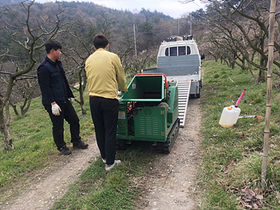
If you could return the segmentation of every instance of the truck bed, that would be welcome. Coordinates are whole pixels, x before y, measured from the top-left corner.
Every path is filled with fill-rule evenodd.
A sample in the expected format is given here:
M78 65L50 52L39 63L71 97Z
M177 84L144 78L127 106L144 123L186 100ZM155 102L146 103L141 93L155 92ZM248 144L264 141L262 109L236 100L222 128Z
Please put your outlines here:
M153 68L145 69L142 70L143 73L164 73L167 77L169 81L172 80L200 80L201 78L200 79L201 71L200 73L199 55L185 55L183 56L168 56L158 57L157 66L157 68Z
M166 74L166 71L168 72L167 73L170 72L170 69L167 70L167 69L157 68L147 68L149 69L144 69L143 68L142 73L164 73L166 76L168 81L172 81L187 80L196 81L194 80L199 80L200 78L199 74L187 75L170 75Z

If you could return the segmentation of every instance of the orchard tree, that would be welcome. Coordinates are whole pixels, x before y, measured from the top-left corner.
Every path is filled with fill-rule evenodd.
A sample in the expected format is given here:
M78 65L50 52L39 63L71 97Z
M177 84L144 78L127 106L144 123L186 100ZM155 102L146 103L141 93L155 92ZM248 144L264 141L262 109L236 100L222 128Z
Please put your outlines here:
M11 94L15 85L20 78L25 74L29 72L33 69L36 62L36 58L35 53L44 46L45 42L56 37L59 33L67 29L68 24L62 24L59 15L64 11L60 10L59 12L52 16L51 13L43 14L38 17L32 14L31 9L34 4L35 0L31 1L25 1L21 2L21 9L24 11L19 14L19 11L13 10L8 7L5 7L6 13L6 17L9 18L7 21L1 23L1 27L6 29L12 41L22 49L22 53L26 56L27 59L24 64L19 65L15 65L13 72L8 76L7 83L5 87L5 92L1 92L0 99L0 128L2 135L4 143L4 149L8 151L14 149L14 147L9 129L9 115L8 106ZM1 61L4 62L4 57L6 57L6 54L2 54ZM8 54L12 54L11 50ZM20 28L23 30L16 30ZM4 112L6 107L6 113Z
M13 109L15 114L18 116L24 117L25 115L28 111L31 104L32 98L35 91L38 87L37 77L33 75L28 76L30 75L22 77L22 82L17 81L16 85L13 91L14 95L18 98L20 98L19 100L22 100L22 103L15 103L19 101L17 100L14 102L10 97L9 104L10 105L11 105ZM19 109L18 111L18 106L16 105L19 105Z
M91 24L86 24L82 23L77 25L71 30L66 33L71 35L69 38L71 43L73 43L71 47L68 48L63 51L63 55L65 55L69 61L66 62L65 65L66 68L71 69L69 79L71 88L79 92L79 99L74 98L76 102L80 105L83 115L87 114L85 106L84 93L87 83L87 79L85 71L85 61L91 54L94 50L92 41L93 37L96 33L96 28ZM87 31L87 34L80 34L79 31ZM71 84L75 84L76 80L78 80L78 85L71 85ZM77 30L78 27L81 30ZM74 65L74 70L73 68Z
M267 69L268 57L268 49L266 45L268 38L269 30L268 32L269 24L269 1L263 0L247 1L249 0L200 0L201 3L207 3L206 11L199 16L204 19L203 23L207 30L204 40L208 39L209 42L213 41L213 37L216 37L214 42L213 42L208 45L217 45L218 51L225 50L220 47L226 45L228 55L233 54L235 58L233 56L229 57L225 54L212 51L216 58L218 56L232 67L234 61L238 66L240 61L243 69L249 69L256 82L266 82L265 73ZM275 56L280 56L279 30L274 33L276 38L274 44ZM280 61L274 58L273 64L280 68ZM278 76L280 75L279 70L273 68L273 73ZM181 3L189 3L194 2L193 0L182 0ZM252 69L253 67L258 69L258 72L254 72Z
M212 37L217 36L216 41L211 43L220 46L226 43L227 49L232 54L236 56L235 59L231 59L229 63L234 62L238 65L241 60L244 70L245 66L245 63L255 79L256 82L265 82L265 71L267 70L268 52L266 45L268 38L268 26L269 28L268 16L269 12L267 8L268 6L268 2L264 0L252 1L240 0L242 1L207 1L212 3L208 5L207 10L208 17L204 22L208 27L212 34ZM274 46L276 54L280 54L279 41L277 40ZM274 64L280 68L280 63L278 60L274 60ZM280 72L274 68L273 73L279 76ZM252 66L258 69L258 73L256 73L252 70ZM216 34L218 30L218 35Z

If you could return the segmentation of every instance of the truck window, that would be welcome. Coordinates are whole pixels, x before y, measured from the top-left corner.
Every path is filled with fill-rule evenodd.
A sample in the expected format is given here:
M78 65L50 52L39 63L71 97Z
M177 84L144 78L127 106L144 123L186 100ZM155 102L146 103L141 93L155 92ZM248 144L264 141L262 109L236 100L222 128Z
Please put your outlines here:
M183 55L187 55L191 54L191 50L189 46L179 46L178 49L178 55L177 52L177 47L173 47L167 48L165 50L165 56L175 56L179 55L179 56Z
M187 46L187 55L191 54L191 51L189 46Z
M166 48L165 51L165 56L169 56L168 55L169 48Z
M177 56L177 47L171 47L170 50L170 56Z
M186 47L185 46L181 46L179 47L178 48L179 56L182 55L186 55Z

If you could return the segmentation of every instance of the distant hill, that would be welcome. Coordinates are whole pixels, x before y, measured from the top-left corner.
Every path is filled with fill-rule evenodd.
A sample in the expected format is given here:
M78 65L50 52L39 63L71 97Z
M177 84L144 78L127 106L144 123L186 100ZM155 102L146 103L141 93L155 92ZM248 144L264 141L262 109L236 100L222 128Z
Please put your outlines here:
M170 15L165 15L165 14L161 12L157 12L156 9L154 12L148 11L150 10L145 10L143 7L142 10L141 9L140 14L145 16L145 18L151 19L156 18L163 19L161 20L168 21L172 21L175 19L169 16Z
M42 24L45 29L50 30L53 26L56 20L56 14L59 13L59 19L62 24L67 24L71 25L71 31L74 33L88 46L92 46L92 39L95 34L102 33L106 35L110 41L110 51L120 54L123 53L123 56L130 56L134 55L134 47L136 39L137 51L139 52L156 50L162 41L173 35L184 35L189 33L189 29L186 24L187 20L180 19L180 34L178 34L178 20L155 10L152 12L143 8L137 13L133 13L127 10L120 10L108 8L90 2L58 1L53 2L41 3L34 2L30 15L31 27L36 27L37 24ZM27 34L20 24L26 22L26 11L20 3L25 0L0 0L0 20L3 25L11 28L13 32L14 38L19 39L23 42ZM0 54L4 53L5 49L9 49L9 53L13 55L16 59L21 61L28 60L28 55L22 53L22 49L12 40L11 35L4 27L0 27ZM74 48L78 49L80 46L73 46L78 43L69 33L61 33L56 39L61 42L65 50ZM193 23L192 27L193 33L195 30L195 24ZM44 42L45 37L41 37L40 42ZM5 5L10 9L7 10L2 7Z
M157 11L152 12L143 8L139 13L133 13L127 10L124 11L115 9L108 8L89 2L80 2L74 1L70 2L62 1L50 2L42 4L35 1L32 7L32 11L30 15L34 20L44 14L44 18L49 15L54 21L56 12L61 8L64 12L60 16L60 20L64 22L72 22L79 21L81 27L77 31L81 37L86 39L94 33L104 33L112 40L111 49L118 49L120 46L116 46L122 39L127 40L133 38L133 32L132 28L133 24L136 25L137 41L142 44L137 48L140 52L151 47L159 45L161 41L173 34L177 31L177 24L176 20L169 16ZM1 22L12 24L14 25L14 29L18 28L18 34L21 34L22 32L16 20L12 18L6 10L3 10L3 5L9 6L10 11L17 11L17 16L21 18L25 17L25 11L19 3L24 0L1 0L0 18ZM8 33L2 29L0 29L2 37L0 37L0 54L2 50L8 48L11 50L12 41ZM67 36L62 39L66 42ZM20 20L24 22L24 18Z
M1 0L0 3L0 7L4 6L5 5L9 5L13 4L18 3L21 1L19 0Z
M151 19L156 17L161 19L165 21L173 21L174 19L168 15L163 14L165 13L157 12L156 10L153 12L150 11L143 8L142 9L139 13L138 11L137 13L142 15L146 17L145 18ZM5 6L3 5L8 5L15 4L23 1L21 0L1 0L0 3L0 7ZM63 1L57 1L60 2L65 2ZM36 1L35 3L37 3ZM94 4L93 2L92 4Z

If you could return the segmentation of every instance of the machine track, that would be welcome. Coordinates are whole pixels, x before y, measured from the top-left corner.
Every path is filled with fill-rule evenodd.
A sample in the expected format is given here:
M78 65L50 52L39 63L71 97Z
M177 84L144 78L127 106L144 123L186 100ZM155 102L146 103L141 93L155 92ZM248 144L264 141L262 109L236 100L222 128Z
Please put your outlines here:
M156 148L158 153L162 153L169 154L173 146L178 135L180 124L180 120L178 117L177 119L173 125L173 126L168 135L167 138L166 142L157 142L157 144Z
M122 150L126 150L127 148L126 140L117 139L116 145L116 149Z

